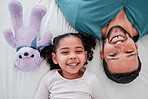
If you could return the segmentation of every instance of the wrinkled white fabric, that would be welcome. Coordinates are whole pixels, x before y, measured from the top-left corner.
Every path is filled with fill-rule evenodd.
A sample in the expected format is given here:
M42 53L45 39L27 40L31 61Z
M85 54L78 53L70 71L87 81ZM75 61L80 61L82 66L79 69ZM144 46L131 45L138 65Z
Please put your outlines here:
M13 68L13 60L15 55L15 51L12 47L8 45L4 38L3 33L4 28L8 27L12 28L10 16L8 8L8 5L11 0L0 0L0 13L1 11L0 20L0 64L0 99L34 99L40 81L43 75L49 70L49 66L47 65L45 61L43 61L39 69L29 72L15 71ZM99 52L101 44L99 40L96 47L94 51L94 57L92 61L86 66L89 70L95 73L102 83L103 84L103 88L108 99L148 99L148 95L147 91L148 87L148 50L148 43L147 45L148 39L148 35L147 35L143 37L138 41L138 49L140 58L142 62L142 68L140 74L138 78L132 82L128 84L119 84L112 81L108 79L104 73L104 71L102 65L102 61L101 61ZM48 9L46 14L42 21L40 33L40 34L42 38L43 34L44 33L48 30L51 30L53 37L68 32L76 32L67 22L61 11L58 7L54 0L17 0L22 3L24 12L24 24L28 25L30 16L30 14L32 7L36 4L41 4L45 6Z

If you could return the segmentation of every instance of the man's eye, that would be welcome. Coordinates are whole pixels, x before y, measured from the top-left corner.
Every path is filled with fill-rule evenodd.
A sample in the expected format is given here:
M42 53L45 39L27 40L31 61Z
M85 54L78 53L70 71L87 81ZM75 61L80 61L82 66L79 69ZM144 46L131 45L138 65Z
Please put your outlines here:
M115 54L111 54L108 56L114 57L117 55Z
M126 51L127 54L129 54L133 52L134 51Z

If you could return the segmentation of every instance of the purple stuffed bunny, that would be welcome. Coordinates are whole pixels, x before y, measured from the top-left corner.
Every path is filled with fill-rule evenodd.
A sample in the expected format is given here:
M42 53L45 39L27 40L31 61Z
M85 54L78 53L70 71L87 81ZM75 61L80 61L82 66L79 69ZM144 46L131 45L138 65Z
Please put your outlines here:
M26 71L30 71L35 69L39 67L42 60L42 59L40 56L40 52L41 48L42 48L48 45L51 41L52 36L50 32L49 31L44 35L42 39L40 39L40 34L39 36L41 21L43 17L46 13L46 9L45 7L40 5L36 5L32 10L31 14L30 23L27 27L23 25L23 20L22 7L21 3L20 3L16 1L12 1L11 3L10 1L9 7L12 23L12 24L14 31L14 36L11 29L5 29L4 32L4 36L6 40L10 45L11 46L16 49L16 54L14 62L14 68L19 70Z

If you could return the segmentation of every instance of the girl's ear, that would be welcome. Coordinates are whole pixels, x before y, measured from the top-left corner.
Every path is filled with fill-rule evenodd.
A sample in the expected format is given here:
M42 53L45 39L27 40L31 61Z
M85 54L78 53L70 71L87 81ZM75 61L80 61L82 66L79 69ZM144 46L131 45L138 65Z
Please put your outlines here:
M52 59L54 63L54 64L58 64L55 53L52 53Z
M87 51L85 51L85 58L87 62Z
M104 50L100 49L100 57L102 61L103 59L103 51Z

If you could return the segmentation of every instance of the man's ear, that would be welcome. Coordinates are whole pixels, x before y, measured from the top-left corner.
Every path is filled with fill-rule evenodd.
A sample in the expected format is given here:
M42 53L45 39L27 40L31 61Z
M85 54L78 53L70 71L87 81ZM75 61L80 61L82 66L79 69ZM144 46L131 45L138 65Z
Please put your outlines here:
M52 53L52 59L54 63L54 64L58 64L55 53Z
M100 57L102 61L103 59L103 51L104 50L100 49Z
M138 54L138 44L136 42L135 44L137 51Z

